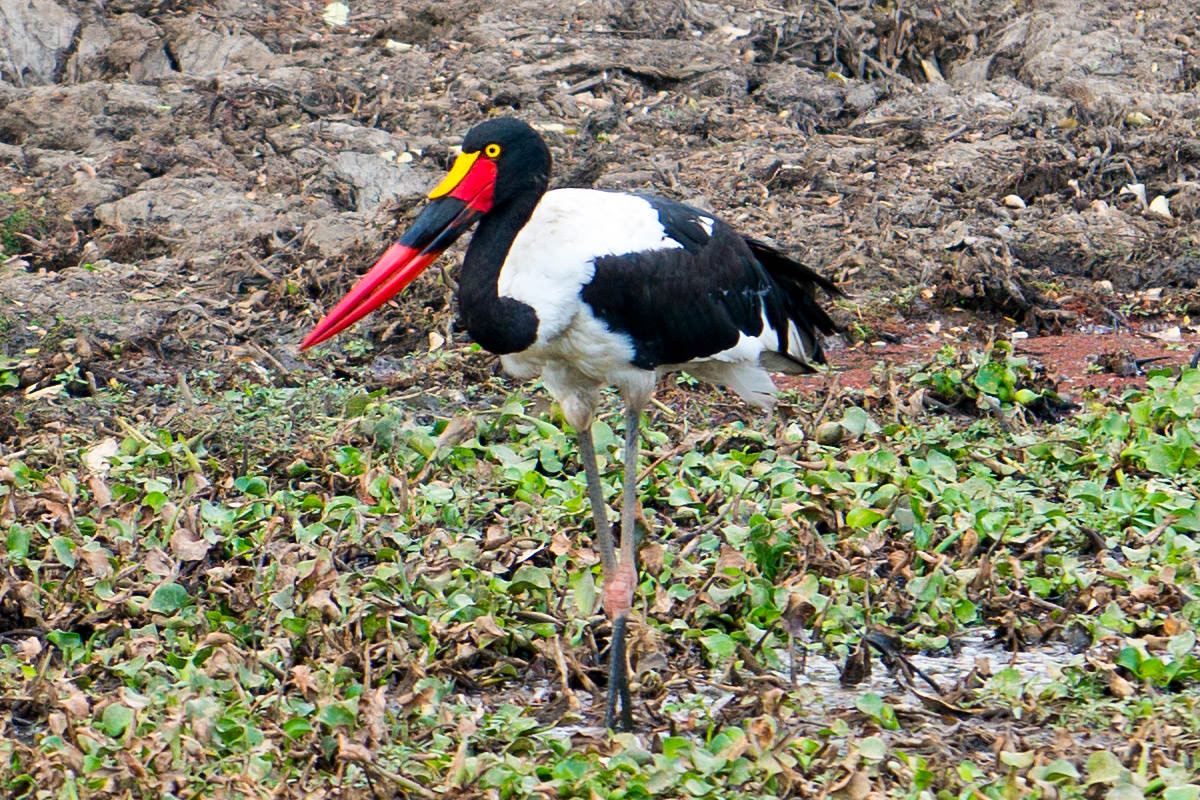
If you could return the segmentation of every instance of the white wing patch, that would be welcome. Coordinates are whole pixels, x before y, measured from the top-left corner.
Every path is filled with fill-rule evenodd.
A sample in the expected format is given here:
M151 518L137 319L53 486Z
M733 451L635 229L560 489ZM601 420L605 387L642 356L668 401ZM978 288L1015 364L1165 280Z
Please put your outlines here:
M761 310L762 330L757 336L740 333L738 341L731 347L705 358L678 365L666 365L659 368L660 372L684 370L701 379L728 387L749 403L763 409L768 409L774 404L776 387L763 363L767 361L770 369L791 372L796 372L794 363L780 357L772 360L770 356L780 350L780 334L768 323L765 307ZM788 341L788 354L793 359L808 360L811 356L797 327L790 320L786 334Z
M643 251L678 248L682 245L668 236L654 208L644 199L635 195L587 189L560 189L545 193L530 218L514 240L499 275L498 292L533 307L539 319L538 343L543 345L564 332L584 306L579 292L593 277L597 257Z
M799 329L794 322L789 321L788 326L788 340L789 344L788 353L794 358L802 359L806 361L812 358L811 344L801 333Z
M731 347L707 357L705 360L730 363L737 362L748 362L757 363L760 356L766 348L763 339L767 337L775 338L774 332L767 327L761 335L752 336L740 331L738 342Z
M698 216L698 222L705 231L705 232L710 238L712 235L714 224L714 219L706 216Z

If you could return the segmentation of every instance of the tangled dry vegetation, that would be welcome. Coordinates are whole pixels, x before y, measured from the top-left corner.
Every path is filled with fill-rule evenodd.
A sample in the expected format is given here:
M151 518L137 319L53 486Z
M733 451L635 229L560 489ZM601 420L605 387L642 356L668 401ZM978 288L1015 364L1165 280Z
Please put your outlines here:
M1199 373L1177 369L1196 334L1198 22L1184 4L1164 2L687 2L351 3L344 25L322 3L0 2L0 341L0 784L11 797L1027 797L1200 798L1197 532L1200 528ZM790 385L777 416L762 419L684 376L661 390L644 442L642 576L632 648L640 731L612 737L597 725L609 630L596 608L597 561L569 432L538 387L511 384L454 326L453 259L387 312L310 358L295 343L412 212L469 124L499 112L538 123L557 157L559 184L664 192L787 245L852 294L834 310L848 330L834 365L882 362ZM1127 388L1099 394L1030 356L1078 330L1121 339L1093 367L1120 372ZM615 413L595 427L610 499L615 499L619 432ZM936 332L937 347L889 361L872 345L915 341L912 330ZM1123 349L1151 333L1163 363Z

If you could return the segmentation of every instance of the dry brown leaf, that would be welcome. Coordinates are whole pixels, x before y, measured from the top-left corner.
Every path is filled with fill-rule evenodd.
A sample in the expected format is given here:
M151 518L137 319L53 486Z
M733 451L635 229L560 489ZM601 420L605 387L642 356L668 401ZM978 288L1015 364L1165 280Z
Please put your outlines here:
M298 664L292 667L291 672L292 679L297 688L304 694L317 693L318 688L313 671L309 666L302 664Z
M1148 634L1141 638L1148 652L1152 653L1165 651L1170 643L1170 637Z
M98 474L93 474L88 477L86 481L97 507L104 508L112 504L112 496L111 491L103 477Z
M70 681L63 681L58 684L58 690L64 694L59 698L59 705L75 720L89 719L91 715L91 710L87 695Z
M563 555L569 552L571 548L571 540L562 531L556 531L552 536L551 542L548 548L550 552L557 556Z
M181 561L202 561L209 552L210 544L191 530L184 528L176 528L174 534L170 535L170 551Z
M976 551L979 543L979 536L975 528L971 527L964 531L959 543L959 548L960 558L967 559Z
M351 742L344 734L339 732L337 739L339 748L338 755L338 759L344 761L371 762L373 759L373 753L365 746L357 743Z
M802 633L816 612L816 607L800 592L794 591L789 593L785 609L782 616L786 629L795 636Z
M211 740L211 723L207 718L196 716L191 719L192 732L197 741L203 744L208 744Z
M477 721L471 716L464 716L458 719L457 732L460 737L460 742L451 764L446 772L445 786L460 785L467 776L464 768L471 738L478 729Z
M112 555L106 548L89 545L87 547L81 548L77 551L77 555L90 569L93 577L99 580L105 579L111 576L113 572L111 562Z
M871 794L871 785L869 777L865 770L855 770L839 789L833 791L832 796L841 800L864 800Z
M88 471L95 475L102 475L107 473L111 466L110 461L119 451L119 444L115 438L109 437L104 439L82 454L82 460Z
M162 549L156 547L149 551L143 563L145 568L150 574L161 577L166 577L172 575L175 569L175 565Z
M476 710L472 715L465 715L459 718L456 728L458 734L465 739L468 739L478 731L478 720L482 713L482 708Z
M1140 602L1145 602L1157 598L1160 593L1159 586L1148 584L1143 584L1130 591L1131 598Z
M241 663L241 659L232 656L229 648L219 648L214 651L204 663L202 670L205 675L214 678L224 677L233 674L235 663Z
M360 707L360 711L368 737L368 742L377 743L384 741L387 731L385 721L386 699L386 687L381 685L364 693Z
M216 648L231 644L237 641L232 635L224 632L212 632L203 637L199 644L200 647L209 647Z
M499 548L510 541L511 537L507 530L500 526L496 525L492 525L487 528L482 546L489 550Z
M664 549L661 544L654 542L650 542L641 547L639 553L642 569L646 573L654 577L660 576L664 568Z
M774 740L777 727L776 721L772 717L766 716L761 716L752 720L746 725L745 731L753 753L757 755L769 751L774 745Z
M654 615L659 616L670 613L677 601L668 592L656 592L651 608Z
M771 687L761 692L760 697L762 704L763 711L768 714L779 715L785 697L785 693L781 688L775 687ZM729 756L730 759L740 756L741 752L734 756ZM744 742L744 739L737 740Z
M39 638L32 636L19 640L17 647L22 657L32 663L43 650L43 646Z
M1109 673L1109 691L1116 697L1120 699L1125 699L1131 696L1136 692L1136 688L1127 680L1115 672Z
M332 598L329 589L318 589L309 595L305 603L306 607L320 610L324 618L332 620L340 619L342 613L341 609Z
M738 571L744 571L746 564L746 559L739 553L727 544L722 544L720 550L716 566L716 571L721 572L727 569L734 569Z
M488 614L475 619L472 625L474 630L478 634L485 634L497 639L506 637L507 635L503 629L499 627L492 615Z
M46 722L47 726L51 733L57 736L61 736L66 731L68 726L66 716L61 712L51 712L47 715Z
M415 711L423 715L430 713L433 699L436 693L436 688L432 685L427 685L418 692L407 692L398 697L396 702L402 712L406 715Z
M437 442L438 447L453 447L473 436L475 432L475 424L473 418L468 415L453 417L439 436Z
M58 742L55 747L56 755L63 760L66 765L71 769L77 773L83 773L83 763L84 755L81 750L68 742ZM94 747L89 749L94 751L94 748L102 746L100 742L90 736L95 743Z
M984 555L979 558L976 574L970 583L970 588L976 591L981 591L986 589L991 585L992 577L992 561L989 556Z
M61 524L69 526L73 519L73 515L68 507L64 504L48 500L43 498L41 502L47 513L55 520Z

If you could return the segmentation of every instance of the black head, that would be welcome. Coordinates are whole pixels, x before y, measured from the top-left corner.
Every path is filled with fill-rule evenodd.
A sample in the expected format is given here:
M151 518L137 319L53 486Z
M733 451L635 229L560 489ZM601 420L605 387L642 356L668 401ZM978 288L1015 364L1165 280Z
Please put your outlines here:
M552 162L551 155L541 136L529 125L517 119L504 117L489 120L472 128L463 139L462 148L464 153L480 152L480 157L492 160L497 168L493 204L499 205L519 195L533 191L540 195L548 186Z
M462 151L443 180L428 193L431 200L401 239L390 247L377 262L302 342L303 349L324 341L376 309L402 289L478 220L484 220L479 231L489 225L514 237L518 228L527 220L549 183L551 156L541 137L529 125L509 117L486 121L469 131L463 141ZM468 251L468 260L480 241L489 242L477 235ZM469 292L467 281L460 285L460 291ZM489 217L494 209L502 212ZM513 352L504 348L497 352ZM532 308L523 306L532 315Z

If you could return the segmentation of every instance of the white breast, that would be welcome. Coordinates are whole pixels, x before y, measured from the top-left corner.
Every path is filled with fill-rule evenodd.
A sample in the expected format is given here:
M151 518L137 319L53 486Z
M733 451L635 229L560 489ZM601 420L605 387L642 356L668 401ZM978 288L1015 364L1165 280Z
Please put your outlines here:
M644 199L634 195L586 189L560 189L545 193L529 220L517 235L502 267L498 283L498 294L516 299L534 308L539 320L538 344L544 345L564 333L581 311L589 314L579 292L593 277L597 257L649 250L679 248L681 244L668 236L654 208Z

